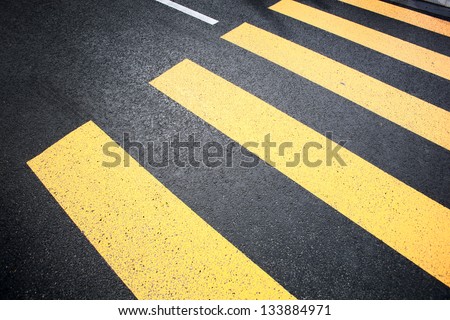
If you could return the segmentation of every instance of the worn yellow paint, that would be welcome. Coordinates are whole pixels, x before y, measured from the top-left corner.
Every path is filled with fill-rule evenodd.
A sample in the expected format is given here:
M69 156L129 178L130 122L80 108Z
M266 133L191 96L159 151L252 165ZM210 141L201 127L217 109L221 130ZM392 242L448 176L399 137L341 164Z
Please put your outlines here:
M444 55L397 38L353 22L291 0L283 0L270 7L270 9L344 38L396 59L444 78L450 81L450 58Z
M112 150L123 156L124 151L117 145L93 122L88 122L65 137L32 160L27 163L45 186L101 255L124 282L139 299L294 299L286 290L205 222L132 158L128 168L122 162L118 167L108 168L101 164L112 159L103 155L102 148L106 143L114 143Z
M450 35L450 22L440 19L415 11L411 10L395 5L377 0L341 0L339 1L367 10L394 19L434 32L449 37Z
M269 158L278 170L406 257L444 283L450 286L450 210L376 167L344 148L338 152L347 165L343 166L334 161L330 166L323 164L316 167L309 167L302 164L292 167L286 165L307 142L316 142L324 146L327 142L325 137L270 105L189 60L185 60L155 79L150 84L231 138L243 145L247 142L261 142L268 133L278 146L284 142L293 142L293 148L284 150L283 154L274 150ZM308 160L314 162L325 157L325 146L321 149L310 149ZM251 147L251 151L261 158L268 160L263 147L260 145ZM336 143L328 141L332 148L336 147Z
M445 148L450 150L450 112L435 106L369 76L308 49L271 33L246 23L223 35L222 38L287 69L346 98L375 113L429 140Z

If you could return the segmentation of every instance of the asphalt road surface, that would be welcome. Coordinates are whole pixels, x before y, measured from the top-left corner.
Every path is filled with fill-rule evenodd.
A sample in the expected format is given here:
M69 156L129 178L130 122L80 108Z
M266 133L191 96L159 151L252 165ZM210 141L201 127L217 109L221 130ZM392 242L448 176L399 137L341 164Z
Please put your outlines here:
M0 223L0 297L4 299L44 299L229 298L225 291L238 298L287 298L287 292L298 299L450 299L450 155L449 22L420 17L409 23L398 20L414 13L390 17L348 3L320 0L304 0L277 7L268 9L279 1L233 0L197 1L179 0L175 2L218 21L214 25L153 0L43 1L0 1L1 152ZM237 146L264 137L265 132L280 142L315 141L325 136L344 144L345 169L336 158L315 168L300 162L297 169L263 163L251 167L239 166L240 159L258 159L236 147L226 155L235 157L231 166L177 165L174 154L165 157L169 165L160 167L149 164L136 147L129 150L144 168L119 166L107 169L94 159L111 161L102 151L103 142L113 140L127 150L130 142L173 142L175 136L186 142L191 134L201 146L209 142ZM267 161L261 150L247 149ZM190 156L184 147L179 156L185 160ZM283 160L283 154L274 153L274 158Z

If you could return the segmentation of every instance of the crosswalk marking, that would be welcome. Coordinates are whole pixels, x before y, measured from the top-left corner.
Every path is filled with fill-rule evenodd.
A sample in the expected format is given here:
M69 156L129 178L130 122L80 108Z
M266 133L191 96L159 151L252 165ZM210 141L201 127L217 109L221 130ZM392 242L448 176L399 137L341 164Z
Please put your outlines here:
M450 150L450 112L437 107L351 68L310 50L257 27L244 23L223 36L222 38L287 69L346 98L375 113L429 140L445 148Z
M102 148L110 143L109 149L123 155L124 151L117 145L93 122L88 122L27 163L41 181L101 255L124 282L139 299L295 299L286 290L205 222L147 171L132 159L128 168L123 163L115 167L104 167L101 162L111 160L103 154Z
M450 37L450 22L427 15L422 13L407 9L402 7L377 0L340 0L340 1L366 10L383 15L387 17L401 21L427 30Z
M271 155L271 161L277 163L276 168L288 177L362 227L444 283L450 286L450 210L429 198L347 150L342 148L341 156L347 164L345 167L334 162L329 166L324 164L316 167L282 165L294 158L294 152L298 152L308 142L324 142L333 148L337 146L334 142L325 139L322 135L254 96L187 59L153 80L150 84L234 140L243 145L248 142L260 142L270 133L272 141L277 142L279 147L282 142L292 142L294 147ZM266 160L265 151L261 144L254 146L249 151ZM309 158L315 160L323 157L323 149L317 149Z
M444 55L416 45L361 25L336 16L291 0L283 0L270 7L272 10L339 36L406 63L444 78L450 81L450 58Z

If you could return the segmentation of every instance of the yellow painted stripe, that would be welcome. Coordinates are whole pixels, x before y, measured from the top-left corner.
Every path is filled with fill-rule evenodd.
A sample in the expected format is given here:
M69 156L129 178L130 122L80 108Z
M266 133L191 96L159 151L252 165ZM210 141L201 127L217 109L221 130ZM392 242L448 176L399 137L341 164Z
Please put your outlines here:
M404 8L399 6L376 0L340 0L340 1L366 10L383 15L387 17L401 21L424 29L450 37L450 22L440 19L418 12Z
M117 145L98 127L92 122L88 122L27 163L96 249L123 281L139 299L294 299L290 294L211 227L134 160L126 167L121 163L118 167L110 168L102 166L102 162L112 160L103 154L102 147L108 143L113 144L112 150L122 155L124 151Z
M415 190L354 154L348 150L342 148L340 155L348 165L343 167L334 161L329 167L324 164L316 167L301 165L291 167L284 164L294 159L293 152L299 152L307 142L316 142L326 146L325 137L256 97L192 62L185 60L154 80L150 84L231 138L243 145L247 142L261 142L268 133L278 146L283 142L292 142L294 147L282 153L272 152L271 158L278 170L412 261L444 283L450 286L450 210ZM309 162L325 158L325 147L321 149L310 149ZM253 145L250 150L262 159L267 159L264 154L264 149L260 143L257 147ZM332 148L336 147L336 143L328 141Z
M414 66L444 78L450 80L450 58L446 56L386 34L347 20L311 7L302 4L291 0L283 0L270 7L270 9L339 36Z
M347 99L445 148L450 150L450 112L437 107L351 68L326 57L306 48L251 25L244 23L223 36L222 38L285 68Z

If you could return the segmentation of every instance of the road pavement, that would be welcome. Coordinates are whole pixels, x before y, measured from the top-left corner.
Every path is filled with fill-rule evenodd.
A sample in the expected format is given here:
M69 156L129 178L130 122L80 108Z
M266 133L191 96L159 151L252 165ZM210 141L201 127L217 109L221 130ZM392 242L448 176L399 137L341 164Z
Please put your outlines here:
M226 254L228 249L242 254L238 260L268 280L266 289L279 286L298 299L450 299L449 237L450 177L449 128L450 95L448 75L450 50L449 21L439 21L441 33L430 30L437 20L418 26L339 1L305 0L300 2L313 10L306 18L295 15L298 2L285 13L270 7L279 1L203 1L179 0L175 2L219 21L212 25L154 0L44 1L18 1L1 1L0 96L1 143L0 260L0 297L4 299L127 299L160 297L160 283L151 279L168 258L164 248L178 250L178 246L147 237L145 220L137 230L137 221L112 218L107 228L94 223L102 213L89 213L76 203L92 204L93 211L114 203L137 213L129 199L149 199L153 194L140 179L148 179L157 190L154 196L164 200L167 191L176 196L166 205L181 208L172 227L153 202L146 204L144 219L159 219L162 232L172 230L189 231L181 218L188 210L206 229L186 234L192 240L203 234ZM349 167L358 177L341 176L336 158L321 177L310 168L297 176L262 161L250 168L238 165L241 159L252 159L237 147L232 150L233 166L178 165L172 161L164 167L151 166L133 147L128 151L146 170L135 172L127 185L104 191L122 180L98 174L100 187L93 186L96 174L78 171L74 165L98 158L88 152L92 136L98 134L128 150L129 142L171 142L178 135L184 142L193 134L196 142L243 145L268 128L279 144L284 136L298 143L297 134L314 132L311 137L330 137L335 143L344 142ZM196 279L185 256L174 255L173 265L183 262L182 266L159 280L180 284L170 291L172 299L193 298L188 287L182 289L184 276ZM260 32L239 42L223 36L245 23L277 36L276 40L260 40ZM142 261L147 276L137 275L125 256L136 253L142 247ZM186 249L195 266L196 257L208 255L215 246L198 244L203 249ZM222 254L204 262L206 270L225 269ZM130 244L120 227L131 221L137 243ZM122 234L109 247L98 244L114 230ZM187 61L209 72L171 69ZM153 288L144 294L137 289L142 282ZM74 143L66 143L72 131L80 135ZM89 122L100 131L80 131ZM220 277L210 285L225 288ZM161 249L150 259L146 250ZM237 287L246 287L245 279L239 277ZM94 139L94 153L103 151ZM370 198L384 191L388 198ZM353 22L350 29L339 28L348 21ZM187 150L181 150L181 158L188 159ZM330 20L327 13L343 19ZM55 145L48 156L42 152ZM127 169L121 164L112 170ZM85 213L97 219L82 218Z

